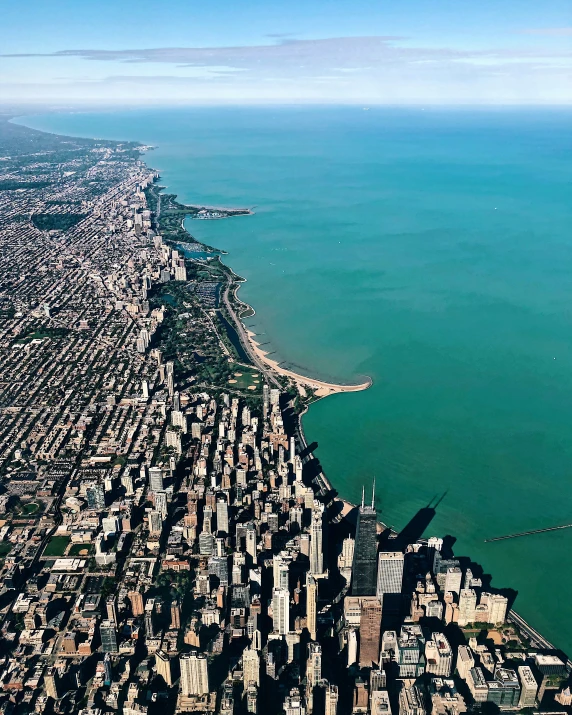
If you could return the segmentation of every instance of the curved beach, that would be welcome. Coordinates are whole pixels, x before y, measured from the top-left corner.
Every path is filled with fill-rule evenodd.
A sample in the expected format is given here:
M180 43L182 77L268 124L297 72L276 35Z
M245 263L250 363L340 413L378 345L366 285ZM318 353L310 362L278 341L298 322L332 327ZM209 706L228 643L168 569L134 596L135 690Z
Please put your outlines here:
M372 384L371 378L362 383L346 385L332 383L308 377L281 367L278 361L268 357L268 351L264 351L254 339L256 334L246 327L234 309L229 298L229 293L232 289L234 300L246 309L254 310L237 296L237 292L244 280L239 277L231 268L231 272L240 282L227 284L222 297L226 308L236 327L243 344L253 361L268 377L268 373L285 377L293 381L303 397L307 396L306 387L314 391L315 397L320 398L333 394L345 392L358 392L369 388Z
M364 390L370 387L372 383L371 379L365 382L354 385L344 385L327 382L308 377L281 367L277 361L268 357L268 353L260 348L258 343L254 339L255 333L245 328L246 334L253 350L258 357L275 372L292 380L297 384L298 388L303 390L307 387L315 391L316 397L324 397L331 394L347 392L356 392Z

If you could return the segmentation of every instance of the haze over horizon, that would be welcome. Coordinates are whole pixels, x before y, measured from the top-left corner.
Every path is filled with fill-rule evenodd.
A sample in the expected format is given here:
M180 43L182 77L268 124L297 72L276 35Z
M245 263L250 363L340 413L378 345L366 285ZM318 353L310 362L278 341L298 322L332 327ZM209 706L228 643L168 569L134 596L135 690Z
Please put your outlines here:
M504 104L567 104L571 103L572 31L572 3L568 0L547 0L542 3L486 0L465 2L413 0L398 4L367 0L331 2L320 0L267 3L255 0L238 5L225 0L212 5L174 0L166 9L146 0L115 3L103 0L96 7L60 0L27 0L3 9L3 39L0 64L0 94L5 102L32 103L172 104L237 103Z

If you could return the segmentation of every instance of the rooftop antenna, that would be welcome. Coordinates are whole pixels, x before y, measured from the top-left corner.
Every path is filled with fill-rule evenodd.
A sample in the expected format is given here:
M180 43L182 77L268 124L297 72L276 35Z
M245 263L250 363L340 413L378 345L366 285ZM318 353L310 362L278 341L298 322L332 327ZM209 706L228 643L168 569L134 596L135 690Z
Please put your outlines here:
M372 493L372 509L375 509L375 477L373 478Z
M362 487L362 500L361 504L362 510L364 507L365 489L364 485L363 484Z

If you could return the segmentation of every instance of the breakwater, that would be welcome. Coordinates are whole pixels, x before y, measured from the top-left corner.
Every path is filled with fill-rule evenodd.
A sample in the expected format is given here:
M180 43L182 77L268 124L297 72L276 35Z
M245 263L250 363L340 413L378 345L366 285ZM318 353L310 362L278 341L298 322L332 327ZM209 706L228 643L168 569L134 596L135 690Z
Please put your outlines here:
M531 530L485 539L485 543L517 538L532 535L553 531L565 529L572 528L572 524L565 524L567 525L562 525Z

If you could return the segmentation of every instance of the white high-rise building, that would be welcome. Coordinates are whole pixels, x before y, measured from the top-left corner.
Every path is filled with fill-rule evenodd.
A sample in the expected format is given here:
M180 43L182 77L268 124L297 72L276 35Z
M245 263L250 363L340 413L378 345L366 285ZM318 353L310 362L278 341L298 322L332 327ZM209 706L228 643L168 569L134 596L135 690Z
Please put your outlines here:
M286 698L284 705L284 715L306 715L306 709L302 698L298 690L293 689ZM277 389L276 392L280 392Z
M518 673L521 685L521 693L519 703L518 702L519 708L534 708L536 705L536 698L538 690L538 685L536 680L530 667L525 665L518 666Z
M508 599L500 594L492 594L489 601L490 622L496 625L505 623L508 604Z
M303 463L301 457L297 454L294 459L295 482L302 483L303 469Z
M168 510L167 496L166 492L162 491L157 491L159 492L155 492L155 510L161 514L162 519L166 519Z
M466 681L472 668L474 668L475 662L470 647L463 645L458 646L457 667L457 672L462 679Z
M325 715L337 715L339 695L338 692L338 686L330 684L326 687L325 698Z
M121 485L125 488L125 492L126 496L131 496L134 492L133 477L128 473L122 475L121 480Z
M358 651L357 642L357 636L356 629L351 628L348 632L347 639L347 654L348 658L347 667L351 666L357 662L357 655Z
M287 590L289 587L289 566L292 560L290 556L286 553L277 554L273 559L273 587L277 589Z
M400 552L383 552L379 554L376 596L382 601L385 594L401 594L404 568L404 554Z
M176 452L179 456L182 452L182 446L181 435L180 431L172 429L167 429L165 435L165 442L167 447L172 447Z
M459 599L458 626L464 626L475 621L475 610L477 603L477 595L474 590L465 588L460 590Z
M311 540L310 541L310 573L315 576L321 576L324 572L323 534L324 507L320 502L314 501L310 531Z
M449 567L446 573L444 589L445 592L452 592L459 595L461 590L462 576L462 570L458 567Z
M245 688L254 683L258 688L260 685L260 660L258 652L255 650L250 648L243 651L243 679Z
M226 499L217 499L217 509L216 513L217 519L217 531L227 534L229 533L229 523L228 504Z
M433 633L431 640L428 640L425 645L426 672L439 676L448 677L451 673L453 656L451 648L445 636L441 633Z
M341 571L352 568L353 561L354 555L355 541L352 537L348 537L343 540L342 545L342 550L338 558L338 566Z
M171 424L175 427L180 427L182 431L185 435L188 429L187 422L187 417L182 411L178 410L173 410L171 414Z
M307 683L309 687L315 687L320 681L322 677L322 648L318 643L312 642L308 644L308 656L306 670Z
M384 690L374 691L371 696L370 711L371 715L391 715L391 708L388 691Z
M182 694L187 697L195 695L199 696L209 694L209 689L207 659L204 654L196 652L192 652L181 655L180 660L180 664L181 676L180 681Z
M280 589L274 589L272 602L274 631L282 635L284 635L289 632L289 620L290 598L288 590Z
M161 468L157 467L151 467L149 470L149 486L150 490L155 492L163 490L163 472Z

